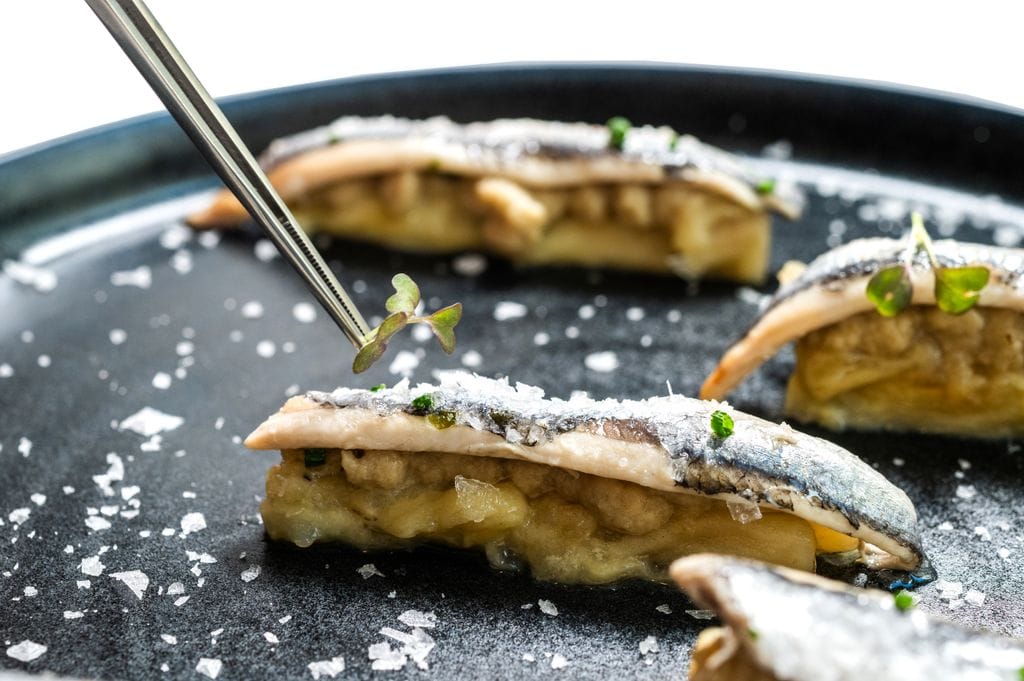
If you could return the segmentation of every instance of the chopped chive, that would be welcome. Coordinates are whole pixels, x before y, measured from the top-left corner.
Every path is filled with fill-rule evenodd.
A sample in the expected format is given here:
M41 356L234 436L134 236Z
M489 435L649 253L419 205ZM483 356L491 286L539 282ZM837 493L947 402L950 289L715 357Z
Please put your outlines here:
M770 179L764 179L758 182L755 186L755 190L758 194L765 195L773 193L776 186L776 180L768 178Z
M448 410L442 410L428 415L427 418L428 422L434 427L440 430L446 429L455 425L456 419L456 412Z
M424 413L429 411L434 407L433 397L431 394L427 393L417 397L412 400L411 405L412 409L416 412Z
M609 144L612 147L621 151L624 147L626 136L632 126L631 122L627 119L621 116L617 116L607 120L607 125L609 132Z
M904 589L893 594L895 607L902 612L907 611L914 607L915 601L911 593Z
M731 416L727 413L720 410L716 410L711 414L710 421L711 430L717 438L724 439L732 435L734 431L734 422Z
M304 465L307 467L315 467L325 464L327 451L325 448L308 448L304 450Z
M383 383L370 387L370 391L375 393L386 389L386 385Z

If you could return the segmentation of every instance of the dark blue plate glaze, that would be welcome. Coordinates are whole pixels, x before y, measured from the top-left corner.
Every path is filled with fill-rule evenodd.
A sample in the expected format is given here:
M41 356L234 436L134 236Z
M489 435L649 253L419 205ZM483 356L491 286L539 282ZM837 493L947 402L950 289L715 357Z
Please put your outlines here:
M571 269L518 271L495 259L479 277L454 274L451 258L402 255L355 243L321 243L366 314L381 313L391 273L406 270L436 302L464 301L458 351L450 358L408 336L394 343L387 360L357 379L349 371L352 349L322 313L312 325L295 322L291 308L309 297L283 261L254 258L254 235L226 234L216 245L168 240L190 197L217 184L203 161L167 116L152 116L107 127L0 158L0 260L33 256L59 276L56 289L45 294L0 276L0 649L27 639L47 646L47 652L27 664L0 653L0 667L102 678L196 678L200 657L221 660L220 679L311 678L307 663L344 656L347 678L371 677L368 646L386 640L382 627L410 631L397 617L409 609L435 612L428 672L407 664L406 676L514 678L559 674L574 678L680 678L695 636L707 623L685 613L693 606L671 588L638 584L599 589L537 584L527 576L493 572L478 556L431 549L371 556L342 548L302 550L266 543L256 512L265 473L277 455L247 452L238 441L295 390L394 382L388 366L400 351L422 353L412 379L429 381L431 369L459 367L469 351L480 355L479 372L543 386L553 396L585 389L595 396L645 397L667 389L692 395L721 352L755 316L757 291L708 282L694 291L673 279ZM675 128L755 158L758 170L806 181L810 205L800 222L777 225L772 264L813 257L838 240L899 231L904 210L917 205L944 217L961 239L1013 241L1023 195L1024 121L1018 112L934 93L770 73L654 65L511 65L351 79L232 98L224 109L257 151L273 138L348 114L447 115L459 120L521 116L602 122L613 115ZM1007 634L1024 636L1023 462L1015 443L849 433L833 438L876 466L916 501L929 554L942 580L963 584L956 608L948 606L956 588L941 584L922 587L922 608ZM733 396L736 406L776 420L792 356L782 353ZM185 419L157 440L112 427L147 406ZM113 286L111 274L146 266L151 287ZM601 374L584 367L586 354L616 352L619 369ZM501 301L523 302L529 313L514 322L492 320ZM112 574L137 570L150 580L140 599ZM119 460L125 471L106 497L95 479ZM793 149L791 158L762 160L761 150L782 139ZM184 516L201 512L207 527L181 537ZM80 562L97 555L105 570L98 576L84 575ZM249 300L261 303L263 315L247 319L240 311ZM642 656L639 643L652 635L660 651ZM369 562L385 575L364 579L356 570ZM541 613L538 599L554 602L558 616ZM153 386L159 372L172 377L169 389ZM92 516L111 523L108 529L89 529ZM124 343L111 343L114 329L124 331ZM569 666L552 671L555 653ZM178 581L183 593L165 594Z

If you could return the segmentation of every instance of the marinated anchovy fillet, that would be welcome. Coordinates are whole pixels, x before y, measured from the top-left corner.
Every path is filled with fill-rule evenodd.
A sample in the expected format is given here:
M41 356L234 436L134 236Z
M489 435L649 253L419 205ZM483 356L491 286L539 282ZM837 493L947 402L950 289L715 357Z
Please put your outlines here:
M975 307L961 315L950 315L937 308L934 293L934 273L924 252L915 255L910 272L913 293L910 307L893 318L880 316L866 294L867 281L880 269L904 262L906 241L876 238L854 241L821 255L793 280L783 285L746 335L727 352L702 387L701 397L721 400L751 372L789 342L796 341L796 367L787 387L786 412L802 420L819 422L831 428L894 429L998 437L1024 434L1024 250L943 240L932 244L941 267L986 266L992 274Z
M274 185L305 227L416 251L445 252L473 249L487 250L523 264L580 264L759 281L765 276L770 238L770 210L792 217L799 213L801 199L795 191L756 179L732 155L666 128L632 128L620 146L612 144L607 126L520 119L460 124L441 117L424 120L346 117L326 126L275 141L261 159ZM244 221L248 215L234 197L225 190L208 209L189 219L195 227L227 226Z
M774 566L715 555L699 555L680 559L671 566L671 575L697 604L715 611L726 627L705 630L698 639L691 661L690 681L890 681L1018 681L1024 674L1024 642L968 630L915 610L900 611L890 593L861 589L823 578Z
M528 566L537 578L568 582L603 583L626 577L665 579L668 564L679 556L707 550L752 557L811 571L819 554L910 570L923 561L914 508L905 494L852 454L831 443L732 410L733 430L726 438L715 435L710 426L711 413L728 406L676 396L639 401L546 399L541 389L457 372L443 375L441 385L399 386L379 391L345 389L293 398L250 435L245 444L253 449L282 449L284 462L270 471L262 512L269 537L306 545L321 541L341 541L365 548L404 546L417 541L482 548L495 566Z

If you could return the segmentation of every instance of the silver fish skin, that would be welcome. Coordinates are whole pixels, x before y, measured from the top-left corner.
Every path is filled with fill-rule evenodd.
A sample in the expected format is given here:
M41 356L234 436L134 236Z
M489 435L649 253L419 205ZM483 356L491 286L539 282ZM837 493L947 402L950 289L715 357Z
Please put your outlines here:
M852 241L829 251L812 261L798 277L782 286L770 299L762 314L766 314L771 310L800 292L813 287L834 288L848 282L869 277L881 269L907 262L908 244L906 239L866 238ZM939 264L944 267L958 267L970 265L985 265L991 270L991 283L1024 292L1024 250L951 240L933 241L933 251ZM915 273L930 274L931 266L926 253L918 251L910 262Z
M478 432L465 453L484 452L489 446L500 456L513 456L671 491L708 495L788 511L813 522L859 538L891 554L900 569L915 569L924 559L915 508L905 494L863 461L835 444L735 410L724 404L677 396L635 400L548 399L540 388L481 377L463 372L442 373L440 385L409 386L407 381L379 392L341 388L331 393L310 391L304 398L309 404L289 413L280 412L258 428L245 444L259 449L334 446L331 440L316 441L329 428L318 423L332 414L310 415L312 405L336 411L337 421L331 427L352 432L351 420L343 418L346 410L382 416L444 414L454 419L454 427L438 432L428 426L418 437L437 437L439 445L471 438L460 427ZM640 443L643 460L596 466L592 451L580 451L581 444L568 445L567 434L585 434L611 441ZM725 409L734 419L734 433L721 440L709 428L712 412ZM416 408L414 399L429 394L429 408ZM505 448L499 451L489 443L496 440ZM602 440L593 440L593 447L600 447Z
M661 179L708 182L729 193L728 186L743 186L745 197L733 196L744 203L760 203L789 217L796 217L803 208L803 194L793 185L776 184L769 193L757 192L758 186L765 178L757 176L734 155L705 143L690 135L678 135L669 127L640 126L630 128L622 149L610 146L608 127L601 125L525 119L499 119L485 122L457 123L443 116L417 120L387 116L371 117L345 116L327 125L274 140L260 158L260 163L269 170L301 154L341 142L374 140L421 141L431 145L460 147L475 165L498 170L532 162L556 164L601 161L619 165L624 180Z
M745 560L707 554L678 559L669 570L675 580L699 606L714 610L731 631L735 643L746 648L761 667L789 681L1019 681L1024 667L1024 642L968 630L913 609L903 612L896 608L892 595L882 591L860 589L816 576Z

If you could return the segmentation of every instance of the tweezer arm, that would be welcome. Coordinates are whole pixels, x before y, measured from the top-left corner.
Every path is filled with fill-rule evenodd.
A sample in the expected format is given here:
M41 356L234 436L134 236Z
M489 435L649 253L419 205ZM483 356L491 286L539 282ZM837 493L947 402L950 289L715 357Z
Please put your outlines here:
M297 227L296 221L236 132L159 25L142 0L85 0L162 101L168 110L286 259L299 273L311 291L357 349L362 346L370 329L345 291L303 231Z

